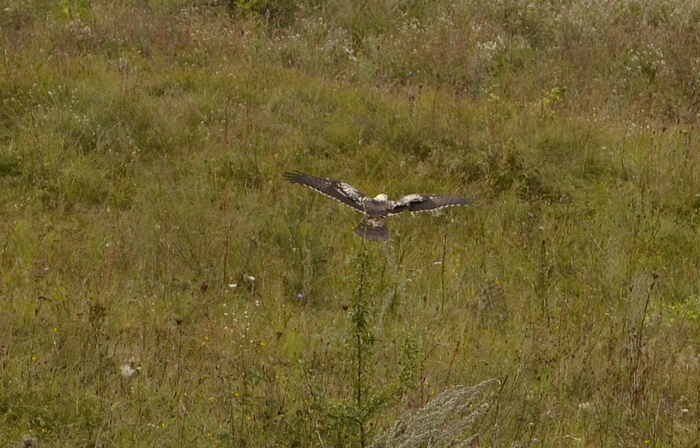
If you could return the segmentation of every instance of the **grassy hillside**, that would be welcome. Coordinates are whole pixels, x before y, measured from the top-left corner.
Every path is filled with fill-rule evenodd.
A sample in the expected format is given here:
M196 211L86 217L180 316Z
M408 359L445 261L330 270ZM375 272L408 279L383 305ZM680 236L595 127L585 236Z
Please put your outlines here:
M26 436L46 447L161 446L397 446L401 436L419 446L441 446L454 441L473 446L694 446L700 436L700 151L697 134L700 103L700 6L691 0L585 1L251 0L205 2L122 0L0 1L0 380L0 446L18 446ZM428 192L474 197L476 206L450 209L439 215L398 216L389 221L394 238L386 244L366 243L351 233L361 216L323 196L284 181L282 173L291 169L346 180L368 194ZM393 439L389 431L396 420L404 425Z

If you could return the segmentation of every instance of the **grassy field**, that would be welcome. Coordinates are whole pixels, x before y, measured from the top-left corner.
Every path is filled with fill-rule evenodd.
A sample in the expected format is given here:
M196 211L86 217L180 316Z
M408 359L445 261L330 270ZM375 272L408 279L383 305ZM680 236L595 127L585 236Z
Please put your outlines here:
M244 0L187 2L180 0L1 0L0 15L0 447L39 444L44 447L246 447L469 446L512 447L693 447L700 441L700 127L700 5L692 0L493 0ZM475 198L475 206L389 220L394 238L386 244L366 243L351 233L360 215L321 195L283 181L282 172L295 170L349 181L367 194L444 193Z

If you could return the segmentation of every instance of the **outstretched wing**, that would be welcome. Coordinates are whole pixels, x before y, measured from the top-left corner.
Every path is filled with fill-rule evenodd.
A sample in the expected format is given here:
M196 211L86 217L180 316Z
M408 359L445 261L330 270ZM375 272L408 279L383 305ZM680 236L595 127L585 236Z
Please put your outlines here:
M445 196L429 194L410 194L402 197L395 201L392 201L393 208L388 213L395 214L405 211L410 211L412 212L433 210L451 206L466 205L470 205L474 201L458 196Z
M344 182L335 180L328 178L317 177L298 172L292 173L284 173L284 178L291 182L307 186L319 192L337 200L357 210L364 212L364 208L362 202L366 197L365 195L352 186Z

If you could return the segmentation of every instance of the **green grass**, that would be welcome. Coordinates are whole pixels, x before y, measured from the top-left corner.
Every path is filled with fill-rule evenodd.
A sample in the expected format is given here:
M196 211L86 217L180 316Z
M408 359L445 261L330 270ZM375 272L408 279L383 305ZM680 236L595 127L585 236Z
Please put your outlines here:
M426 446L421 428L434 427L432 447L455 439L487 446L692 446L700 435L700 337L698 98L700 9L691 1L554 2L530 0L484 2L292 1L185 2L7 1L0 8L0 421L0 446L18 446L27 434L44 446L368 446L391 442L390 429L410 424L414 445ZM347 180L367 194L454 193L475 198L477 205L433 215L398 216L389 221L394 237L388 244L366 244L351 233L360 216L323 196L285 182L281 174L292 169Z

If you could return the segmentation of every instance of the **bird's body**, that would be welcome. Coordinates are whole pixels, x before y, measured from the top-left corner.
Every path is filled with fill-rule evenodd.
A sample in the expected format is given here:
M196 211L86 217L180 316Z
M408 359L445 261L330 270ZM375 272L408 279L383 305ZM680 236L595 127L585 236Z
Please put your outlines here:
M412 194L403 196L394 201L388 199L387 194L379 194L373 198L365 195L349 184L328 178L318 177L296 172L298 173L284 173L285 180L307 186L319 192L335 199L356 210L366 215L362 223L355 227L355 233L368 239L385 241L390 238L390 233L386 225L385 218L390 215L406 211L412 212L433 210L449 206L468 205L473 201L457 196L443 196L431 194Z

